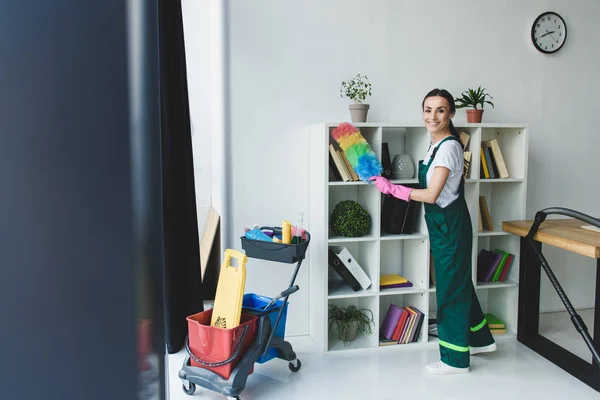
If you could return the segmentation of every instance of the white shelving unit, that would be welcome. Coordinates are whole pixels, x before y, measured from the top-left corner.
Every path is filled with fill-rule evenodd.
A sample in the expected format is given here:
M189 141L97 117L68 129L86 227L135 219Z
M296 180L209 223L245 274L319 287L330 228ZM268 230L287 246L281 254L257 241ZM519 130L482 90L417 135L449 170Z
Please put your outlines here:
M436 316L435 286L430 285L429 273L430 257L429 239L422 206L415 233L408 235L388 235L381 231L381 212L382 196L374 185L363 182L329 182L329 142L334 143L329 134L340 123L322 123L310 126L310 193L309 230L312 236L308 257L310 261L310 334L323 352L342 351L356 349L379 348L379 328L390 303L413 306L425 313L425 320L417 342L408 346L436 342L437 338L428 336L427 319ZM519 265L519 240L501 230L502 221L524 219L527 182L528 125L482 123L457 125L456 129L469 133L471 137L468 149L473 153L469 177L466 181L465 192L473 227L472 277L476 292L484 312L491 312L505 321L508 333L503 337L514 337L516 333ZM420 124L355 123L381 160L382 143L387 142L392 160L395 154L406 153L411 155L417 172L418 161L424 157L430 142L430 133ZM340 305L354 305L372 310L375 322L372 335L362 335L345 346L328 327L328 306L333 303ZM329 216L338 202L349 199L356 201L370 213L372 221L371 233L359 238L334 237L329 228ZM328 265L327 249L329 245L346 246L373 282L369 289L356 292L342 282ZM482 248L493 250L498 248L516 255L506 281L494 283L478 283L476 277L477 255ZM480 174L480 159L479 150L482 141L497 138L510 176L504 179L481 179ZM398 273L413 282L413 288L379 290L379 276L387 273ZM484 195L492 217L494 231L477 232L479 195ZM413 179L391 182L408 184L417 182L416 173Z

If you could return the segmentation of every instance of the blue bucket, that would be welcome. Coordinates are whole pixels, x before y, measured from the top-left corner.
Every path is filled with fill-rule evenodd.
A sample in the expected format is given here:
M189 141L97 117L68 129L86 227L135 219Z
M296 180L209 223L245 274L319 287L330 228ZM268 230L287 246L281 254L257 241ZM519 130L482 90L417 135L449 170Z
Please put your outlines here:
M271 302L272 298L252 293L248 293L244 295L243 300L242 307L250 310L259 311L268 311L263 309ZM283 311L278 325L275 331L275 336L279 337L283 339L285 334L285 329L287 314L288 302ZM272 327L275 325L279 311L283 304L283 299L279 299L268 310L278 309L274 311L269 314L270 323ZM273 358L277 357L277 351L271 347L265 355L261 355L257 361L259 363L263 363Z

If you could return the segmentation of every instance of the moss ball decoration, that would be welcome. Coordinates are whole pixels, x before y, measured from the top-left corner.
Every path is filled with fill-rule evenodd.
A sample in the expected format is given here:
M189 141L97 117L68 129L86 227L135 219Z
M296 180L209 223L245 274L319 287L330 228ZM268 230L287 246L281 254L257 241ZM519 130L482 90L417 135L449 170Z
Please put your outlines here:
M330 218L330 228L337 236L352 237L360 237L369 234L371 227L371 218L368 212L355 201L351 200L345 200L338 203L335 207Z

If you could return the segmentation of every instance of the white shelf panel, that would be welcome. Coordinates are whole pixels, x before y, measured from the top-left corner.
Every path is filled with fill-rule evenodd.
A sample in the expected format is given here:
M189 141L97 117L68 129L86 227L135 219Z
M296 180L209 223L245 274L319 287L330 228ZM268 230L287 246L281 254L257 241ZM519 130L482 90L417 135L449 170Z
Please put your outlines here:
M524 179L520 178L514 178L494 179L487 179L483 178L485 179L470 179L470 181L484 183L520 183L524 182Z
M379 348L398 348L398 346L402 346L402 348L405 348L405 346L416 345L420 344L422 342L411 342L409 343L400 344L396 343L394 344L378 345Z
M363 185L367 185L371 182L357 181L351 181L347 182L337 181L330 181L329 184L329 186L352 186Z
M419 184L418 179L391 179L390 182L394 184L400 184L404 185L409 184Z
M518 282L513 281L508 279L503 282L478 282L475 286L475 290L484 289L504 288L511 287L518 287Z
M328 243L331 244L336 244L352 242L363 242L376 240L376 237L373 235L365 235L367 236L357 237L344 237L334 236L329 238Z
M341 282L338 286L329 290L328 299L332 299L353 298L373 296L377 293L372 286L365 290L354 291L351 287Z
M510 233L499 230L497 231L487 231L477 232L476 236L482 237L491 236L506 236L510 235Z
M413 234L383 234L380 239L381 241L402 240L407 240L426 239L428 235L419 233L415 233Z
M422 293L427 293L429 290L425 288L420 287L416 287L412 287L404 288L379 289L380 296L399 295L407 294Z
M370 348L374 347L373 342L372 336L375 335L376 327L372 327L373 332L370 336L366 336L363 332L354 341L344 344L342 340L338 339L337 336L329 338L328 351L330 352L361 349Z

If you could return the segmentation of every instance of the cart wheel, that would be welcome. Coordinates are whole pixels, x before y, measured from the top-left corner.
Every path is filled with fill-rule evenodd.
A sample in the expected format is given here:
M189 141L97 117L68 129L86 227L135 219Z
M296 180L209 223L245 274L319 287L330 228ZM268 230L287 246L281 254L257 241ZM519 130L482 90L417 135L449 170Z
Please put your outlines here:
M293 361L290 361L289 364L289 369L293 372L297 372L300 370L301 366L302 365L300 360L298 359L296 359L296 365L295 367Z
M196 389L196 385L194 383L190 382L188 382L188 386L187 388L185 383L186 382L182 383L182 388L185 393L190 396L194 394Z
M240 400L240 397L238 396L234 396L236 397L228 397L228 400Z

